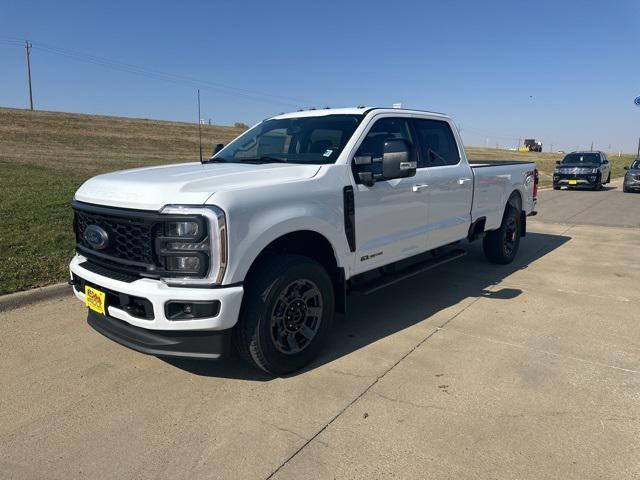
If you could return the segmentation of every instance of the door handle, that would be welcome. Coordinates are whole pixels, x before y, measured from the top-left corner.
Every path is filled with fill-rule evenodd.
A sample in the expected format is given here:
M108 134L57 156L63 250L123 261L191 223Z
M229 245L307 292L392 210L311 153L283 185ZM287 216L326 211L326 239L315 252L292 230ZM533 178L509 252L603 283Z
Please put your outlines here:
M471 181L471 179L469 178L461 178L463 179L458 179L458 184L462 185L466 183L467 182Z
M412 186L412 191L416 193L417 193L428 188L428 185L426 184L416 184Z

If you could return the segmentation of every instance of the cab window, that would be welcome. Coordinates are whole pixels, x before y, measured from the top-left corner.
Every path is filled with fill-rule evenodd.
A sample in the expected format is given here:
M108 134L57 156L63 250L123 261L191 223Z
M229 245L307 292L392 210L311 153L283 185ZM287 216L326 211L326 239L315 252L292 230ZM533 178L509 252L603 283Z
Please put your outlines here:
M401 118L383 118L375 122L362 142L356 153L356 156L370 156L374 159L380 159L383 155L385 141L389 139L403 138L408 140L413 143L411 132L407 119ZM367 170L375 174L382 174L382 162L375 162L367 167Z
M459 164L460 156L454 136L448 123L440 120L422 119L415 119L414 123L419 142L420 153L418 167L429 167L451 165Z
M381 158L383 154L384 142L389 139L398 138L403 138L408 140L413 143L412 140L408 123L406 119L400 118L384 118L375 122L367 135L361 144L356 154L358 156L371 156L374 158Z

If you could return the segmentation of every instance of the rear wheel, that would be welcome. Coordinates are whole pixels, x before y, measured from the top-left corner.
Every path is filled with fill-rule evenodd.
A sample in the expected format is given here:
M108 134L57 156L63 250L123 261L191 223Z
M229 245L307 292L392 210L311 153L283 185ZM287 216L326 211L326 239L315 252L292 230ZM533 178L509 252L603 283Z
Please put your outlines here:
M326 340L334 315L334 300L333 285L325 269L317 262L307 257L296 255L279 255L267 259L261 263L248 279L239 321L234 330L234 341L241 356L249 363L269 373L280 375L300 369L316 357Z
M556 190L560 190L560 186L558 185L553 185L553 189Z
M507 264L512 262L516 255L519 248L520 238L520 212L509 203L506 208L500 228L496 230L487 232L483 242L483 248L485 255L490 262L500 264Z

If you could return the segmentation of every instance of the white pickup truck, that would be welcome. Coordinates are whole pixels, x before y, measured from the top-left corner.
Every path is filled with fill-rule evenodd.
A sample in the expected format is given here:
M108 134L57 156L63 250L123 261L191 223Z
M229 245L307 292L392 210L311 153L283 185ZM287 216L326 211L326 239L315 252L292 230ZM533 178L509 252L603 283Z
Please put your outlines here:
M223 148L220 144L211 158L204 162L134 169L97 176L80 186L73 200L76 253L69 266L75 295L88 306L88 322L94 329L124 346L152 355L212 359L228 353L231 343L249 363L275 375L300 369L317 355L327 338L335 312L345 312L347 295L368 293L465 255L458 244L483 238L485 256L493 263L511 263L526 232L526 217L535 213L538 174L533 162L468 163L458 132L449 116L410 109L362 108L312 110L280 115L259 123Z

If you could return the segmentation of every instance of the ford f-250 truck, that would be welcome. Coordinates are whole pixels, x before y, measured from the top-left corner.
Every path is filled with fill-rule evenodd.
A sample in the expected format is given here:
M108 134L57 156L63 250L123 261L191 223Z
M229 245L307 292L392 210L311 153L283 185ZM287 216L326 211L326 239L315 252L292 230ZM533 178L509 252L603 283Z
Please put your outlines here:
M69 266L75 295L88 306L88 322L94 329L122 345L153 355L210 359L222 356L233 343L242 357L255 366L277 375L297 370L312 360L325 343L335 312L345 312L347 295L365 294L460 257L466 253L456 245L482 238L485 255L492 263L511 263L526 232L526 217L535 213L538 174L533 162L469 163L453 120L442 114L402 109L354 108L305 111L276 116L261 122L218 151L208 161L128 170L96 176L80 186L73 200L76 253Z

